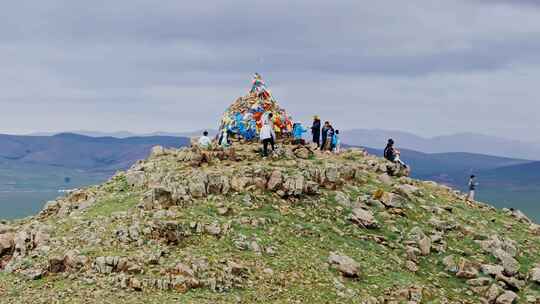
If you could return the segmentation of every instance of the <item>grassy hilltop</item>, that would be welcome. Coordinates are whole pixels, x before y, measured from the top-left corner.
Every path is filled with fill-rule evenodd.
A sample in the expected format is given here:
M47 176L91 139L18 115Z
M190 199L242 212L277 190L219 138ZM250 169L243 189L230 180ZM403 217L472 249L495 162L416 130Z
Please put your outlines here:
M106 183L81 190L50 203L37 216L0 224L0 298L2 303L379 303L540 303L540 228L519 211L499 210L480 202L468 203L458 191L434 183L386 175L388 162L359 150L350 150L336 156L283 145L272 158L262 159L256 152L258 145L236 144L233 151L214 151L202 153L194 148L172 149L154 148L149 158L116 175Z

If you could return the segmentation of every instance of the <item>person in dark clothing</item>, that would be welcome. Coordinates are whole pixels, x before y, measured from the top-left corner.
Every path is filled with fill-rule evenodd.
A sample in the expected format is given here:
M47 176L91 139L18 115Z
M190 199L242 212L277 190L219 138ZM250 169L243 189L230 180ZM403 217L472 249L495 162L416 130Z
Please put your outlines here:
M318 149L320 146L321 127L321 122L319 117L315 115L313 123L311 130L313 138L313 143L316 143Z
M323 148L327 151L333 151L334 146L333 145L333 140L335 133L335 131L332 125L330 125L327 133L327 137L325 141L325 148Z
M397 163L403 167L408 168L408 167L400 158L400 151L394 147L394 143L393 139L389 139L387 145L384 150L384 158L394 163Z
M384 158L392 162L394 162L395 156L394 142L393 139L389 139L387 144L384 150Z
M468 201L474 201L476 186L478 186L478 182L477 184L475 175L471 175L468 183L468 187L469 191L467 196L466 199Z
M322 142L320 146L321 151L323 151L327 142L328 132L329 131L331 127L329 122L327 121L326 120L322 129Z

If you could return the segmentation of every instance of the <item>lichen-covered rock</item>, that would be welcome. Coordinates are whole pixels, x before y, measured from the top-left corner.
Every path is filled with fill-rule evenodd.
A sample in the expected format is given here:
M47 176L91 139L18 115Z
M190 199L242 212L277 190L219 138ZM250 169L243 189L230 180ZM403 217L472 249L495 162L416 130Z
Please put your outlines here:
M135 187L141 187L145 185L146 181L146 177L144 172L142 171L129 171L125 174L126 180L126 181L130 186Z
M497 249L493 251L493 255L500 261L504 269L504 272L509 275L513 275L517 273L520 267L520 265L518 261L514 258L507 252L501 249Z
M459 262L458 263L458 270L456 274L457 277L470 279L475 278L478 276L478 266L474 263L464 258L460 258Z
M537 267L533 268L532 268L530 272L530 280L535 283L540 284L540 266Z
M360 270L360 265L350 257L336 253L337 252L331 252L328 261L329 264L340 272L343 276L352 278L356 278L361 275Z
M275 191L277 189L282 185L283 181L283 179L281 171L277 170L274 170L271 174L267 184L267 189L271 191Z
M351 215L350 216L350 220L357 225L363 228L369 228L369 229L378 227L378 223L371 211L359 208L354 208Z
M495 302L497 304L510 304L515 303L515 302L518 298L517 294L511 291L506 291L498 297L497 298Z

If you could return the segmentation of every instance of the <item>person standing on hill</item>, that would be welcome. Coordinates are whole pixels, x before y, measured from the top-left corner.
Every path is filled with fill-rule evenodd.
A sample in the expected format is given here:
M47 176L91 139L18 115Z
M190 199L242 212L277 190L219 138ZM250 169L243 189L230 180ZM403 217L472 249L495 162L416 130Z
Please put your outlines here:
M322 134L322 142L320 146L321 151L324 151L325 147L325 146L327 142L328 133L331 128L330 123L327 121L326 121L323 126L321 134Z
M471 175L469 179L468 186L468 191L469 189L466 199L468 201L474 201L475 194L476 188L478 185L478 183L476 181L476 177L475 175Z
M272 121L273 115L272 113L269 113L267 117L269 119L265 120L260 132L260 138L263 144L263 156L266 157L268 156L268 145L270 144L273 152L275 149L275 143L274 138L275 138Z
M321 128L321 122L319 117L318 116L314 116L313 124L311 128L313 143L317 144L317 148L321 147L320 146Z
M335 154L339 154L341 151L341 141L339 133L339 130L335 130L334 135L332 139L332 150Z
M329 127L327 131L327 137L328 138L324 139L325 144L324 146L324 150L331 152L333 151L333 142L335 134L335 131L332 125L329 125Z
M305 143L304 139L303 138L303 134L308 131L303 127L302 123L298 122L296 123L294 123L293 128L292 135L293 133L293 144L298 145L304 145Z

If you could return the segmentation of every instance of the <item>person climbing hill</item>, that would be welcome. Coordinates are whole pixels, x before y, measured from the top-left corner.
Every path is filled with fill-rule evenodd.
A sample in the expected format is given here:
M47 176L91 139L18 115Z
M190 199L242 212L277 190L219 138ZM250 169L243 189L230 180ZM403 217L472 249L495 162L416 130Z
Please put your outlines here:
M313 124L312 125L311 130L313 142L314 143L317 145L317 148L321 147L320 146L321 128L321 122L319 117L318 116L314 116Z
M303 134L307 132L307 129L304 128L302 124L303 123L298 122L293 125L293 132L292 130L293 136L293 144L297 144L295 145L301 144L305 144L305 142L303 138Z

